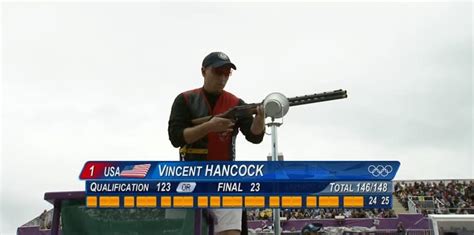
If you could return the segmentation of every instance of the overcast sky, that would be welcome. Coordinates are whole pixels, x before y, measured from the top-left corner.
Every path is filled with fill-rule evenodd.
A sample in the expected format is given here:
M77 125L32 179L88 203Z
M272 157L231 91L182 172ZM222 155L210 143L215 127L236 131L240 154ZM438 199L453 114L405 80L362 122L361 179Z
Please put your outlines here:
M237 66L225 89L250 102L258 102L271 92L278 91L289 97L340 89L348 90L348 99L295 107L290 110L278 132L279 149L287 160L397 160L402 163L396 179L474 179L474 166L472 144L473 101L472 92L472 2L404 3L107 3L84 3L3 3L2 8L2 87L1 232L14 234L16 228L52 206L43 200L44 192L84 190L84 182L78 180L79 171L87 160L178 160L178 154L168 140L167 123L172 102L180 92L202 86L200 67L203 57L213 51L224 51ZM237 160L265 160L270 151L270 135L259 146L249 143L240 135L237 145Z

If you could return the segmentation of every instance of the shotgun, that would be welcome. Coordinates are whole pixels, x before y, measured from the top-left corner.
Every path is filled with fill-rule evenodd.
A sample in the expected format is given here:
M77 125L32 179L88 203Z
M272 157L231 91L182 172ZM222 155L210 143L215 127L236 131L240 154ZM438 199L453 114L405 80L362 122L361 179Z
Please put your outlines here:
M313 94L309 95L299 96L288 98L289 106L295 106L307 104L327 101L347 98L347 91L340 89L334 91L318 93ZM230 109L223 113L216 115L215 116L235 120L237 120L242 118L251 116L257 113L257 107L263 104L263 102L259 103L254 103L236 106ZM213 116L206 116L198 118L192 120L192 125L197 125L201 124L210 120Z

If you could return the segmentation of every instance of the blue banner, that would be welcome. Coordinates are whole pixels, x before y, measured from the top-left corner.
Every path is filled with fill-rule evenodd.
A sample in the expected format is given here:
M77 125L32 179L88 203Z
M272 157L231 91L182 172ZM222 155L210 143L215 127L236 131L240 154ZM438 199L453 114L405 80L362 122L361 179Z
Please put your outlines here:
M201 182L210 181L236 181L240 182L261 181L286 181L290 182L303 180L310 181L390 181L395 177L400 165L399 161L229 161L186 162L170 161L90 161L85 164L79 179L86 180L98 180L102 179L121 180L135 180L139 179L148 180L173 181L197 181Z
M122 194L145 195L149 194L156 195L201 195L220 194L225 195L229 194L242 195L303 195L307 194L322 195L367 195L392 193L392 182L388 181L368 181L346 182L307 181L287 182L237 182L233 181L227 182L199 182L191 181L185 182L148 180L134 181L98 180L100 181L86 181L86 194L92 194L113 195Z

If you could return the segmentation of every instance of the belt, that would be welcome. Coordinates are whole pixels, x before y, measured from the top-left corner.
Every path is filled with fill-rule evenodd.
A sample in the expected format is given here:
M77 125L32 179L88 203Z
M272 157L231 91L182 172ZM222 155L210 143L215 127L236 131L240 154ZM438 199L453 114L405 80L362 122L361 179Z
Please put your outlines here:
M189 148L186 146L182 147L181 147L179 151L180 154L187 154L185 153L192 154L208 154L208 149L202 148Z

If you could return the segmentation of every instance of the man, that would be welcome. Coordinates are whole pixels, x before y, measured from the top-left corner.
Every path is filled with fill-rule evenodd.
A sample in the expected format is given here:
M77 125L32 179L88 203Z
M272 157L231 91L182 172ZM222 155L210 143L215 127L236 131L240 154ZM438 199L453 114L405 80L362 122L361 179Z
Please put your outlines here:
M169 139L174 147L180 147L180 159L186 161L231 161L235 159L235 141L239 128L248 141L256 144L262 142L265 131L264 113L262 107L258 107L256 117L247 117L236 120L227 119L217 116L235 106L246 104L243 100L224 90L226 84L236 66L232 63L227 55L221 52L212 52L203 59L201 73L204 79L202 87L184 92L178 95L174 101L170 116L168 129ZM240 234L242 209L213 209L209 211L216 218L215 233L221 235L229 235ZM205 122L197 125L192 125L192 119L209 116L211 117Z
M404 223L400 221L397 225L397 235L404 235L406 234L406 230L403 224Z

